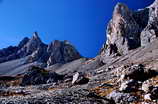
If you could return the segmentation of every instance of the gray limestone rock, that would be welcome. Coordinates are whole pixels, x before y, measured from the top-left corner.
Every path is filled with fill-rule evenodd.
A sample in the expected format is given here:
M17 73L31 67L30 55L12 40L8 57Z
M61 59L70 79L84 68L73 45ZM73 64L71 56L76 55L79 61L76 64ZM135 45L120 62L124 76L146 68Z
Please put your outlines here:
M115 8L113 14L113 16L108 25L107 30L107 40L103 47L101 54L105 54L107 56L114 55L112 54L121 55L127 54L129 50L134 49L140 46L140 40L139 35L140 31L139 30L139 26L135 20L133 16L133 12L129 9L128 8L125 4L118 3Z
M109 56L119 56L128 54L130 50L132 50L142 46L146 46L150 43L157 39L158 29L158 0L154 0L156 1L151 5L146 8L135 11L130 10L126 5L119 3L118 3L114 9L113 16L108 25L106 35L107 33L107 39L106 43L104 43L103 47L101 50L101 55L104 59L105 58Z
M77 59L81 58L81 56L77 50L67 41L61 41L55 40L55 41L48 45L47 52L49 56L47 63L48 66L50 66L57 63L65 63L70 62Z
M61 75L60 75L54 72L50 72L44 69L37 67L34 66L30 67L30 68L25 74L22 80L21 84L22 86L31 85L48 84L46 83L56 83L60 80L63 80L63 77L65 76Z
M114 100L116 104L126 104L128 101L128 103L132 103L132 102L136 101L137 98L133 96L128 93L124 93L116 91L111 92L109 95L107 95L108 100L109 99L110 99Z
M155 1L151 6L147 7L149 11L149 13L145 15L148 15L148 21L147 19L148 23L147 25L141 33L141 46L145 46L152 42L157 38L158 30L158 1L156 0Z

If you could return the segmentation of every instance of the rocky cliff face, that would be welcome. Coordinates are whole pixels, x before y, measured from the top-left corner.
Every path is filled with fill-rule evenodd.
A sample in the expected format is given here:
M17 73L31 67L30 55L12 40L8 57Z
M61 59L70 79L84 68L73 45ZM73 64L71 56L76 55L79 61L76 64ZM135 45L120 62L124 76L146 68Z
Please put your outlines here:
M148 22L146 26L141 33L141 37L140 35L141 41L141 46L145 46L150 43L154 41L152 40L156 40L154 39L157 38L158 30L158 0L156 0L153 4L146 9L146 12L148 9L148 14L145 15L148 15L148 21L147 19Z
M139 26L137 22L135 20L133 16L133 12L129 9L128 8L125 4L118 3L114 10L113 14L113 18L110 21L107 28L107 41L104 46L102 53L108 56L113 54L120 55L127 54L129 50L136 48L140 46Z
M107 56L114 56L123 55L127 54L130 50L135 49L142 46L145 46L152 42L157 38L157 31L158 17L157 19L158 13L158 9L157 4L158 6L158 0L156 0L152 5L144 9L139 10L137 11L133 11L128 8L125 4L118 3L115 8L113 14L113 16L108 25L107 30L107 40L105 44L103 46L101 54Z
M49 66L56 63L64 63L72 61L76 59L79 59L81 57L77 50L67 41L63 41L63 42L56 40L55 41L48 45L47 52L49 54L49 58L47 62L48 66Z
M19 45L14 47L12 46L9 47L4 49L0 50L0 63L21 58L28 57L26 60L26 63L31 63L36 61L47 64L49 66L58 63L66 63L74 60L77 59L81 58L81 56L77 50L67 41L60 41L56 40L51 43L48 45L44 44L39 37L37 32L35 32L31 38L32 39L27 38L27 37L22 40L19 44Z

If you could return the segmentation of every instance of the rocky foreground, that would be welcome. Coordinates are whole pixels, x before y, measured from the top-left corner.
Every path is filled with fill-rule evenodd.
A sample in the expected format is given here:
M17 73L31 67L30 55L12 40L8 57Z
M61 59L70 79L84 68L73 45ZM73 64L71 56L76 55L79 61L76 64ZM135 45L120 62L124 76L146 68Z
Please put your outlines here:
M114 9L113 16L107 28L107 39L102 48L99 55L94 58L90 59L82 57L70 43L66 41L63 42L55 41L49 45L44 45L38 37L37 32L29 41L26 37L18 46L0 50L0 69L2 74L0 77L0 104L158 104L158 34L158 0L155 0L154 3L146 8L135 11L130 10L125 4L118 3Z

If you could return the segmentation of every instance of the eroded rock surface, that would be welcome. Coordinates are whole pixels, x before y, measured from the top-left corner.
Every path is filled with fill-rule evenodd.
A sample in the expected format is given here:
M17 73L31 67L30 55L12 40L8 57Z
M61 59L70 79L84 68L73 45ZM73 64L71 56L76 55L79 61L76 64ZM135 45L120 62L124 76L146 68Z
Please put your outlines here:
M157 39L157 31L158 17L157 19L158 13L158 5L157 7L158 1L156 0L155 1L151 6L150 6L144 9L139 10L137 11L133 11L128 8L125 4L119 3L117 5L114 10L113 14L113 18L110 21L107 28L107 40L102 49L101 50L101 54L107 56L115 55L116 56L128 54L129 50L135 49L141 46L145 46Z
M107 28L107 40L102 50L102 54L104 54L108 56L111 55L115 54L118 55L122 55L127 54L129 50L134 49L140 46L140 32L138 23L135 20L133 16L133 12L124 4L118 3L115 8L113 13L113 17L110 21Z

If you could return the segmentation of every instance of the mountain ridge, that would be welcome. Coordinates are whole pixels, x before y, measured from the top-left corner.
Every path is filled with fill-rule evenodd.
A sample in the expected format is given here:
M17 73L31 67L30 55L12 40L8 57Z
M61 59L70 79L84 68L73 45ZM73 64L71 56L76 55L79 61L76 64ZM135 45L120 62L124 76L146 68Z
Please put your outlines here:
M82 58L81 57L81 56L77 50L67 41L58 41L56 40L47 45L42 42L36 31L31 38L26 37L21 41L20 42L17 46L10 46L7 48L1 49L0 52L0 63L17 59L27 57L25 56L29 56L29 59L27 60L26 61L30 62L29 63L37 61L39 61L50 65L58 63L64 63L72 61L76 59ZM56 54L56 58L52 56L54 55L52 54ZM57 53L59 53L58 55L57 57ZM49 49L52 48L52 50ZM51 44L54 43L53 45ZM53 61L54 59L54 63ZM56 45L57 44L59 45ZM58 52L55 52L56 51Z

